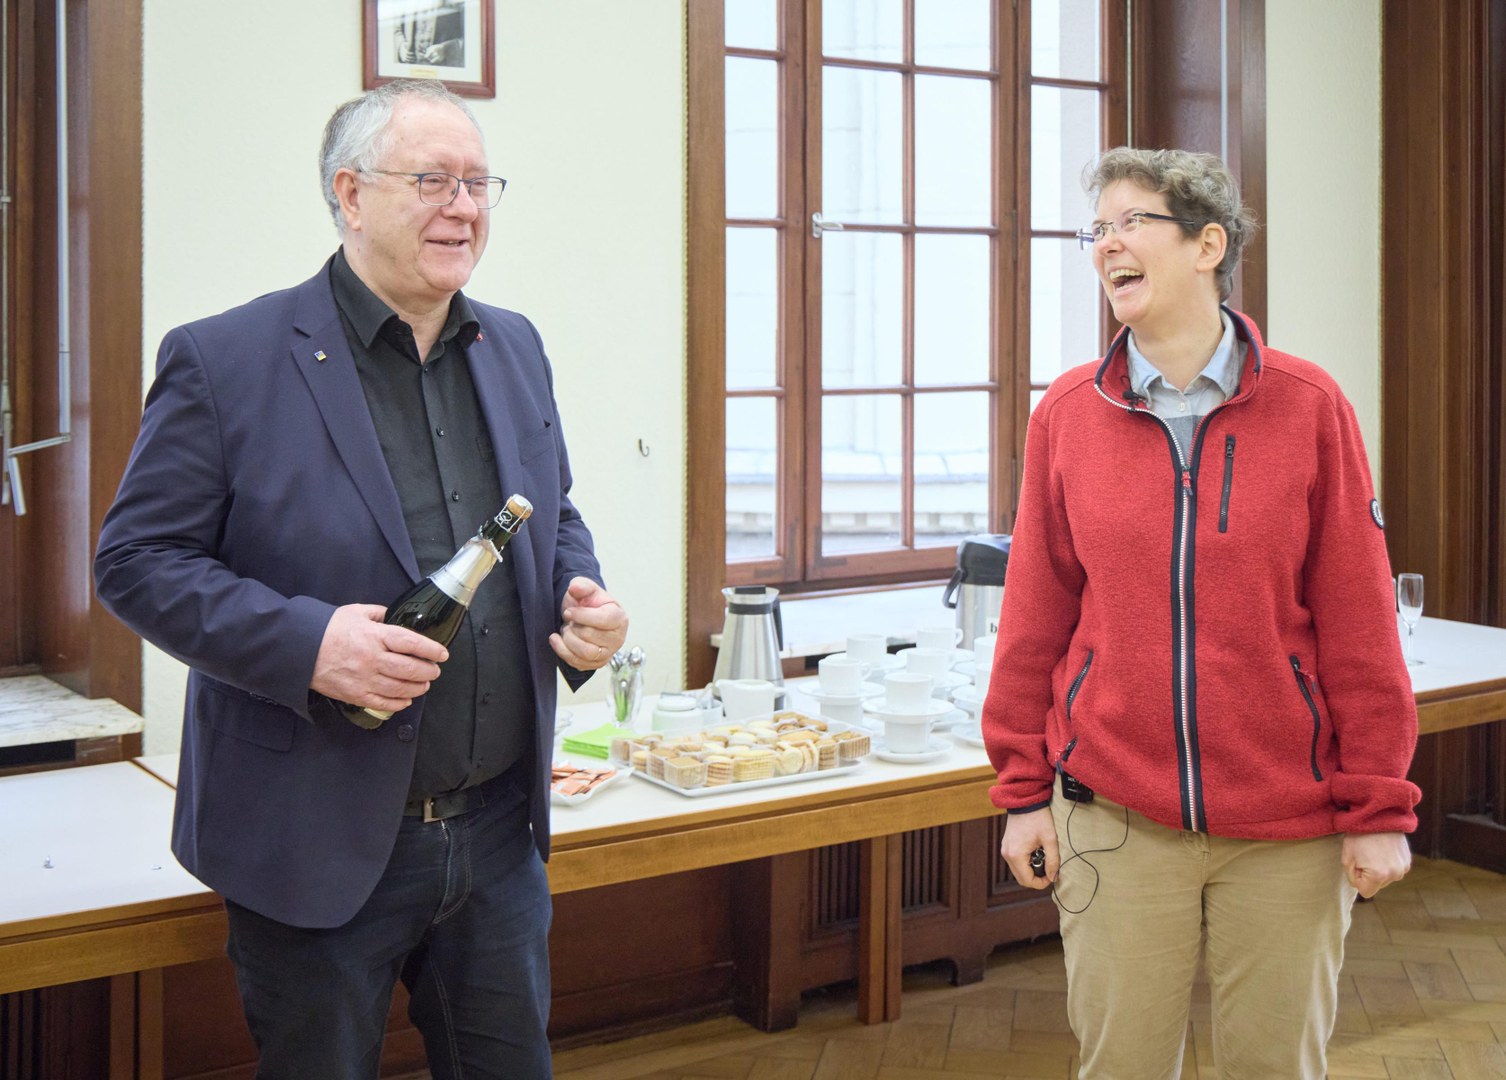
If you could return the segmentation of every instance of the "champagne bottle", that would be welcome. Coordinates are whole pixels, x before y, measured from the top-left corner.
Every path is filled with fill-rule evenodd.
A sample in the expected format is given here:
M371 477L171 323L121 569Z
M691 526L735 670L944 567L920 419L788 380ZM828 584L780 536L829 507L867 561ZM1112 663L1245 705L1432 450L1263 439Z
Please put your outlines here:
M475 536L466 542L446 564L404 592L389 607L383 622L410 629L447 646L454 639L479 585L501 559L501 552L533 511L531 502L515 493L496 517L485 522ZM343 711L352 722L367 730L374 730L393 714L387 712L341 703Z

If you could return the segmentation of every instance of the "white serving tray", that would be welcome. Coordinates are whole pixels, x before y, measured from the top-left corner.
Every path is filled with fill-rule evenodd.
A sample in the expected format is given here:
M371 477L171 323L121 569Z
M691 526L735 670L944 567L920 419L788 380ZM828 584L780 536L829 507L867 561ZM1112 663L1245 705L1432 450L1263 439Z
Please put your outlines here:
M843 774L857 770L872 753L873 733L865 727L818 717L808 717L823 720L829 734L851 730L870 737L870 753L857 761L835 767L748 781L734 781L720 785L683 788L656 777L650 776L646 769L636 770L636 775L642 779L686 797L695 798L811 780ZM655 732L660 735L669 736L700 733L732 725L745 727L753 721L769 719L773 714L764 715L710 725L700 725ZM632 769L632 764L617 758L609 758L608 763ZM810 715L788 708L781 713L793 712L804 717Z

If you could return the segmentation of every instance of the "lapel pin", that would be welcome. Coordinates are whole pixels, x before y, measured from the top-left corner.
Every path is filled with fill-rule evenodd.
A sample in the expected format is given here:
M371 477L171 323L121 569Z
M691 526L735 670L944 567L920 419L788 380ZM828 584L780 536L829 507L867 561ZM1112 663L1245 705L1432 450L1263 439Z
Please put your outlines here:
M319 350L314 354L317 361L322 363L326 358L326 352Z

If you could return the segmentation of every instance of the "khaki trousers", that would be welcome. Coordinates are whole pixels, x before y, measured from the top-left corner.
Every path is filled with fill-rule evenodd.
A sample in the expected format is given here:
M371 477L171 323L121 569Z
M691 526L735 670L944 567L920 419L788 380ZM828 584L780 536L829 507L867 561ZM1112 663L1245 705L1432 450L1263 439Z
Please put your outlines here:
M1201 953L1212 996L1212 1044L1220 1080L1321 1080L1337 1005L1337 981L1354 895L1341 866L1341 835L1302 841L1235 840L1170 829L1100 797L1086 805L1065 800L1058 789L1052 808L1062 862L1056 886L1068 979L1068 1018L1081 1046L1081 1080L1174 1080L1179 1076L1192 987Z

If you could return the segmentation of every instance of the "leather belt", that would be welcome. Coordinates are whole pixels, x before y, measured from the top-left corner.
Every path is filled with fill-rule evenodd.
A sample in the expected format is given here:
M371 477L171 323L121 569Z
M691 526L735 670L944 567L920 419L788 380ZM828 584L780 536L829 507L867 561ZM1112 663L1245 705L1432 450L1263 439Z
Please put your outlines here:
M489 796L496 797L508 784L509 772L505 772L480 784L437 796L409 798L404 807L404 816L421 816L425 823L440 821L477 809L487 804Z

